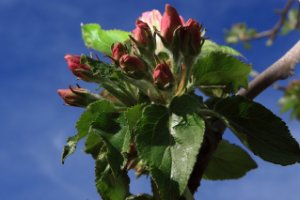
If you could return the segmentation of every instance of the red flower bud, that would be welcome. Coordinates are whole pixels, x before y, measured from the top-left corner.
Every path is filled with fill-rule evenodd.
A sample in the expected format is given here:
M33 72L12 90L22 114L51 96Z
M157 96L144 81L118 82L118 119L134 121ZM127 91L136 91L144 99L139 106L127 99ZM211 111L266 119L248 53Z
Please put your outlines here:
M177 12L175 8L174 8L168 4L166 4L165 9L165 11L162 17L160 31L161 29L161 34L167 43L167 44L171 44L173 39L173 35L176 28L182 25L183 25L182 19Z
M71 87L68 89L60 89L57 91L58 93L64 101L66 105L74 106L79 107L85 107L89 105L91 103L97 100L99 100L100 97L98 95L90 93L89 91L83 88L77 87Z
M135 78L139 79L143 77L144 73L146 70L146 66L144 62L139 58L138 57L127 54L125 54L120 58L119 63L121 68L125 73L134 78Z
M112 45L111 49L112 53L112 57L115 61L119 61L120 57L126 53L126 49L124 45L121 43L116 43Z
M140 20L137 20L136 23L136 27L132 32L133 37L135 41L136 41L139 46L143 46L144 47L150 44L153 40L153 39L150 27L149 28L148 24Z
M65 60L66 60L70 70L71 70L74 75L83 80L88 82L92 82L94 77L90 67L88 65L82 64L81 63L81 59L79 55L72 55L68 54L64 56Z
M153 75L154 82L157 87L161 89L166 89L173 85L172 84L174 80L174 78L169 66L166 64L158 64L155 69Z
M176 42L175 43L177 47L183 54L184 55L191 56L195 56L199 54L201 46L202 45L204 40L201 35L201 27L198 22L192 19L189 19L185 24L185 25L177 29L175 33L175 38Z

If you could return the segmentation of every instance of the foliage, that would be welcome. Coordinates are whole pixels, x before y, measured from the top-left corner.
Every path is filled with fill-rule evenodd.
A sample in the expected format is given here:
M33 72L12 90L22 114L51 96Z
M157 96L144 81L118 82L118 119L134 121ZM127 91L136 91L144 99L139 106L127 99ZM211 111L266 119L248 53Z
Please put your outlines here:
M138 21L132 34L122 31L103 30L99 25L89 24L81 26L85 45L111 57L112 63L105 63L95 58L82 55L80 63L72 63L68 56L73 72L83 72L89 75L85 80L98 83L104 89L99 96L93 95L96 99L90 100L76 125L77 134L69 138L63 153L62 160L74 152L79 141L85 138L85 152L91 155L95 161L96 187L103 200L161 199L165 200L184 199L194 199L188 185L201 148L206 145L204 141L209 137L209 130L214 130L213 121L220 121L227 127L241 140L242 144L256 155L267 161L283 165L289 165L300 161L300 151L298 143L294 140L284 122L265 107L248 99L233 94L241 87L246 88L251 67L242 61L242 55L229 47L221 46L209 40L205 40L201 25L191 19L183 23L174 7L166 4L166 13L156 18L162 26L153 28L151 24ZM246 151L242 148L225 140L221 140L208 165L203 177L212 180L235 179L239 178L258 166ZM153 195L139 194L131 194L129 190L129 179L127 174L130 169L135 170L137 176L150 175ZM203 101L205 94L208 101Z
M291 117L300 120L300 100L299 102L300 96L300 81L298 80L293 80L288 86L285 91L285 93L283 97L279 100L279 104L281 105L281 111L284 112L291 111Z
M298 9L295 8L291 9L288 13L287 20L285 21L281 30L281 34L285 35L294 30L298 30L299 32L300 28L300 27L298 23L299 23L299 13Z

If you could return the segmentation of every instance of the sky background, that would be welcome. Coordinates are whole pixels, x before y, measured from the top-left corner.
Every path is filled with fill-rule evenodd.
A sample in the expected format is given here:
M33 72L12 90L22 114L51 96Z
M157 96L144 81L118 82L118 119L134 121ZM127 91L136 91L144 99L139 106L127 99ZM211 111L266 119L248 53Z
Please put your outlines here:
M151 10L155 8L163 11L165 3L169 3L176 7L180 14L186 19L191 17L202 23L207 29L207 36L218 43L224 44L223 32L226 27L230 27L232 23L244 21L260 30L266 29L273 26L278 18L273 12L277 8L282 8L286 0L208 0L147 1L102 0L0 0L0 83L1 87L0 110L1 139L0 152L0 200L95 200L99 199L94 184L94 164L91 158L83 153L81 144L73 156L69 157L63 166L60 161L61 154L66 138L76 133L74 125L83 109L65 106L55 91L59 88L66 88L77 83L94 90L97 86L92 84L88 85L76 79L69 71L63 58L66 53L77 54L90 53L85 47L81 38L80 23L100 23L104 29L117 28L130 31L134 28L135 21L143 11ZM231 181L203 181L195 199L210 200L230 200L234 199L249 200L256 199L269 200L279 200L283 199L296 200L300 199L300 165L283 167L267 163L253 156L259 164L259 169L249 172L243 179ZM299 33L294 33L284 37L278 38L272 47L265 47L265 41L254 41L252 50L246 50L240 45L234 47L244 54L256 70L261 71L281 56L299 39ZM280 114L277 100L281 96L280 92L269 89L255 100L270 108L275 114ZM150 192L150 188L145 177L136 181L133 177L131 190L136 193L141 192ZM292 133L296 139L300 142L300 123L296 121L291 121L288 114L281 115L288 124ZM297 68L295 77L300 79ZM230 132L226 132L225 137L230 136ZM278 83L284 85L285 81Z

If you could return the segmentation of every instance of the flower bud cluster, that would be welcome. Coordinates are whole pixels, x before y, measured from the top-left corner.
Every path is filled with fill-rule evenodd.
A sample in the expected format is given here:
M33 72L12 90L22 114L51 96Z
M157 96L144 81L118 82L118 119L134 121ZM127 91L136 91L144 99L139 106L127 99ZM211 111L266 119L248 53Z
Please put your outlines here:
M183 94L187 86L193 62L200 52L204 40L202 32L202 28L196 20L189 19L186 23L174 8L168 4L165 7L165 11L162 16L159 11L155 10L143 13L141 17L136 20L136 26L129 37L131 40L124 43L116 43L111 45L111 55L109 56L112 60L112 65L123 74L126 78L117 81L123 81L125 90L128 89L127 91L118 90L115 86L109 84L109 88L114 91L112 94L120 100L125 99L129 102L131 102L130 98L135 98L138 91L149 97L150 100L156 103L168 103L173 96ZM80 56L67 54L65 58L72 73L78 78L88 82L100 82L93 72L90 65L81 62ZM90 102L95 100L94 96L84 89L80 88L71 88L68 90L59 90L58 92L67 105L80 106L85 106ZM83 96L88 96L89 100L86 102L82 100ZM123 94L117 94L121 91Z

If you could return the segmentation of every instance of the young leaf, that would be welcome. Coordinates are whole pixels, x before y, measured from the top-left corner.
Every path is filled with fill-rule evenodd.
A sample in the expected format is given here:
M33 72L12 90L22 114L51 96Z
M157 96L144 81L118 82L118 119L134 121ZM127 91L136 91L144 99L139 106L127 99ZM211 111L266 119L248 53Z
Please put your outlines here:
M297 24L299 19L298 9L297 8L293 8L295 9L291 9L288 13L288 17L287 18L284 22L283 26L281 30L281 34L285 35L294 30L297 28Z
M78 140L77 137L77 135L70 137L67 139L67 143L64 147L62 155L62 159L61 160L63 165L64 163L66 158L75 152Z
M194 113L185 113L185 116L179 116L174 113L181 113L177 111L184 108L172 108L175 110L169 110L166 107L157 105L149 105L144 110L137 132L136 143L139 156L150 168L150 171L152 178L157 186L162 199L170 200L177 199L182 195L186 188L188 180L196 160L196 158L202 143L204 132L204 121L199 116ZM189 106L188 102L186 102L185 107Z
M241 96L234 96L222 100L216 105L215 110L216 111L224 116L228 122L228 125L245 146L246 146L256 155L267 161L277 164L284 165L289 165L300 161L300 152L299 145L295 139L291 135L286 125L279 117L275 116L272 112L261 105Z
M67 142L67 144L64 148L62 156L62 163L64 163L65 159L70 155L75 152L77 143L88 134L91 125L97 118L99 114L104 113L110 113L115 111L113 104L108 101L104 100L99 100L89 105L81 116L77 122L76 126L77 130L77 134L74 136L69 138Z
M248 153L238 146L234 144L230 144L227 140L221 140L208 165L206 169L203 178L211 180L216 180L235 179L240 178L246 174L250 170L257 168L257 165L254 160L250 157Z
M248 76L251 71L251 67L238 59L237 58L221 52L213 52L208 55L197 60L193 67L193 74L195 81L195 86L211 86L209 85L217 86L221 86L225 87L224 91L227 93L234 93L241 87L247 87L248 81Z
M111 46L113 43L120 42L124 42L129 39L129 32L127 32L119 30L103 30L100 25L96 24L84 24L86 25L82 25L81 30L82 28L82 36L86 46L89 48L92 48L97 50L107 55L111 55Z
M102 151L98 157L96 161L96 166L95 171L96 179L95 181L97 190L101 196L103 200L124 200L130 194L129 189L129 178L125 172L123 172L117 175L113 174L109 164L107 161L107 155L106 151Z
M299 121L300 119L300 100L299 102L300 94L300 81L298 80L294 80L290 82L285 91L285 93L283 97L279 100L279 103L281 107L281 112L286 112L290 110L291 112L291 117L294 118L296 117Z

